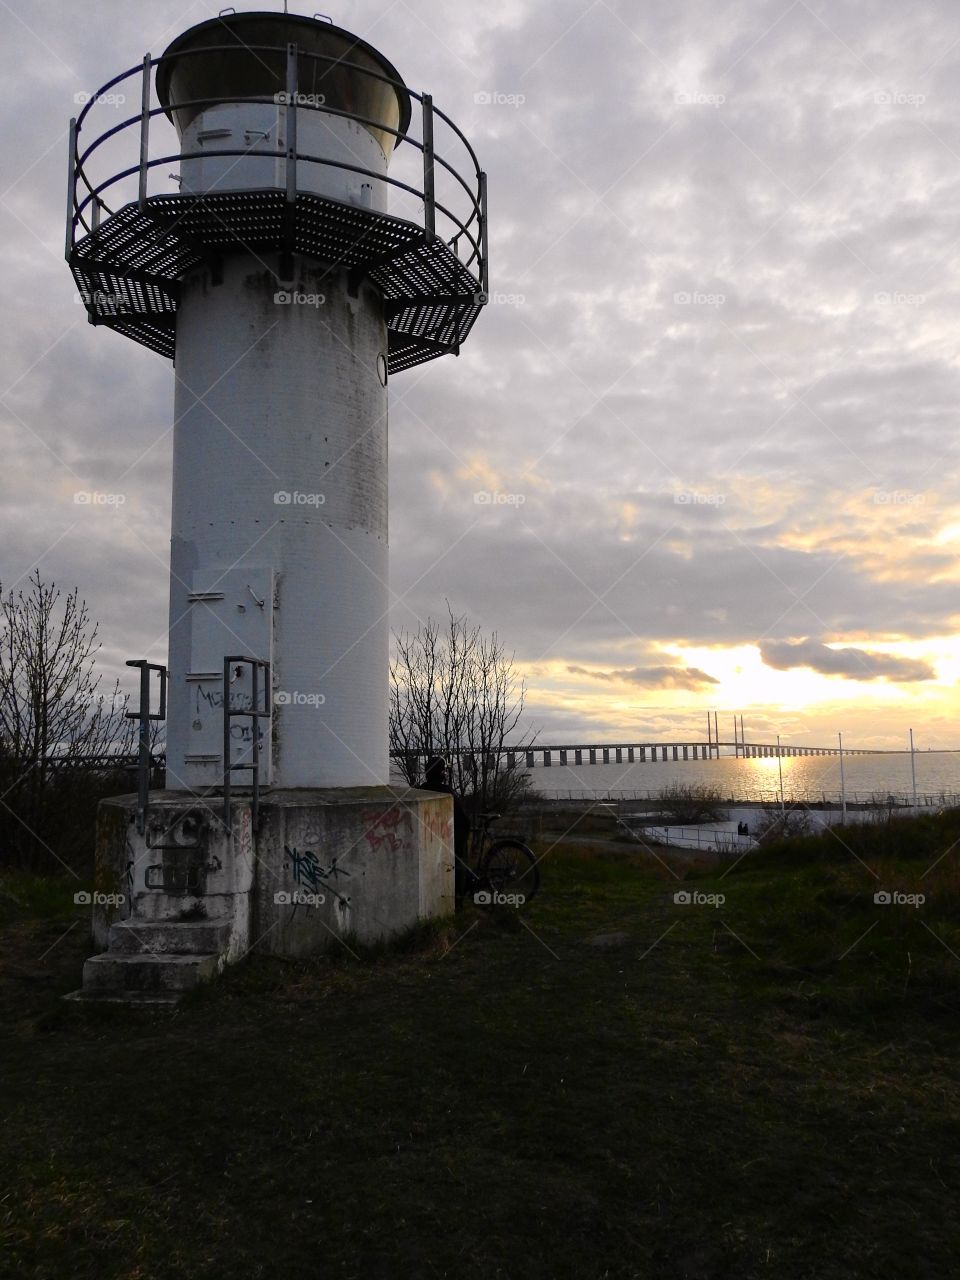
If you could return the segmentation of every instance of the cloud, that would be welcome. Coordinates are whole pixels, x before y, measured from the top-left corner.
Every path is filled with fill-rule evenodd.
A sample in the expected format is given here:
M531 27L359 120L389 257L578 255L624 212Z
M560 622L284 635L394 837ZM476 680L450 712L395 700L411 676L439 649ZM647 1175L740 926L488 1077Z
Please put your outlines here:
M666 666L645 667L636 667L629 669L613 671L612 676L644 687L683 690L696 690L718 682L715 678L697 668L692 667L678 668Z
M931 665L925 661L851 647L835 649L817 641L806 640L766 642L760 646L761 657L766 666L779 670L808 668L828 676L839 676L858 681L885 679L899 684L936 679L936 673Z
M677 667L665 665L608 670L597 670L569 664L566 669L568 673L592 679L610 682L618 681L632 683L647 688L695 691L719 683L715 678L695 667Z
M422 0L412 24L404 7L374 0L356 11L356 28L464 129L490 179L491 298L462 353L390 379L390 575L395 629L445 614L445 599L515 650L520 672L545 662L577 663L597 721L617 716L623 687L664 689L664 723L714 680L700 669L669 665L663 651L762 644L776 670L799 665L859 680L931 681L929 664L876 652L890 642L953 635L960 627L957 544L938 537L960 512L960 439L954 429L960 381L953 337L960 323L960 276L953 247L960 215L960 171L954 158L960 87L950 50L960 41L960 8L935 0L913 13L893 0L873 0L868 29L858 0L816 6L740 0L718 7L699 0L612 1L586 9L582 0L495 0L457 24L444 0ZM33 29L7 17L0 99L18 126L0 137L8 297L0 374L4 504L0 508L0 576L6 589L37 562L44 577L79 589L102 624L104 656L127 682L122 655L164 658L174 374L168 363L114 333L88 326L62 256L64 156L75 92L93 89L206 14L103 0L90 9L35 0ZM117 512L73 506L76 489L122 490L127 504ZM400 145L390 174L416 185L423 157ZM135 128L106 148L104 163L137 163ZM522 504L477 505L474 494L495 488L526 499ZM864 649L832 649L799 636L855 636ZM168 165L154 173L151 190L174 189ZM164 154L164 123L156 120L150 140ZM614 111L603 85L623 86Z

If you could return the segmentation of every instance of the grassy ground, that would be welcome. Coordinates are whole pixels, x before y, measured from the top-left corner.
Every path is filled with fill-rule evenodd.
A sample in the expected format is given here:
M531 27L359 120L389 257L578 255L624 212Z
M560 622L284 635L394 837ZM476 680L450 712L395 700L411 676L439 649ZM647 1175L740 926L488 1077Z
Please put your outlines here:
M0 1188L0 1274L49 1278L396 1277L670 1277L678 1280L956 1277L960 1180L960 1065L956 1054L960 941L959 814L780 845L727 868L676 860L667 852L541 836L543 893L522 917L468 911L455 922L418 932L402 951L289 965L254 956L170 1015L64 1005L58 995L78 985L88 932L66 883L6 879L0 886L0 1031L5 1039ZM875 904L877 890L925 894L923 906ZM723 904L675 903L675 892L725 895Z

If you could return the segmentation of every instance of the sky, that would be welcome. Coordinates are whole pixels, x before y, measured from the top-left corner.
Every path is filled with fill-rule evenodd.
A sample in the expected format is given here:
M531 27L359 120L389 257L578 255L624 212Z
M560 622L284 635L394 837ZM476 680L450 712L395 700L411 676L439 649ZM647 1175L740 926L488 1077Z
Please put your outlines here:
M462 351L390 379L391 625L409 630L450 607L503 639L527 685L527 725L546 742L701 736L707 710L744 715L748 740L820 743L902 748L912 725L920 748L958 747L960 516L955 420L960 391L960 11L954 3L828 0L626 0L448 3L377 0L332 5L331 19L379 47L412 88L428 92L467 134L489 176L490 300ZM95 0L80 7L46 0L0 0L0 92L8 127L0 138L4 313L0 374L0 582L5 593L33 572L79 591L100 623L102 670L112 680L128 657L165 658L174 379L169 362L117 334L88 325L63 257L67 126L83 95L218 9L184 0ZM113 504L77 504L77 491L122 494Z

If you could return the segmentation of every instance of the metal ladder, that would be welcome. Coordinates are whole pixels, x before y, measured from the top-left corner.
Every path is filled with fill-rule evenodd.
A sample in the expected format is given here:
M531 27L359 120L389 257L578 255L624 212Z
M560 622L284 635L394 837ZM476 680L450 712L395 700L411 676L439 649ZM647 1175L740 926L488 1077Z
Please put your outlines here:
M259 719L271 717L270 694L270 663L244 654L224 657L223 680L223 769L224 827L229 834L232 830L231 804L232 800L232 771L249 770L252 776L251 815L255 830L259 814L260 755ZM231 720L235 717L246 717L252 720L252 762L232 764L230 758L230 736ZM232 666L250 664L252 686L251 707L242 709L230 708L230 675ZM263 675L263 706L261 706L260 683L261 671Z
M142 835L145 831L149 797L151 758L149 725L151 721L163 721L166 717L166 700L167 668L163 665L150 663L146 660L127 660L126 666L140 669L140 705L136 712L125 712L125 718L139 720L139 747L137 773L138 785L137 830ZM160 703L158 712L150 712L151 674L154 670L160 674Z

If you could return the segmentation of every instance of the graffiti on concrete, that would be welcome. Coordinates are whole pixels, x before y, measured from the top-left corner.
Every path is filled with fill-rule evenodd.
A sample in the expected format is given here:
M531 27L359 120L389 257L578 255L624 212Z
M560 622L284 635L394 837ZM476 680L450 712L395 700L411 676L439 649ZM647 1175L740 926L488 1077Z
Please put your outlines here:
M254 857L252 826L252 817L250 809L244 809L241 819L238 842L238 855L243 865L251 865Z
M344 877L349 878L351 873L338 865L338 860L335 856L328 867L323 865L314 851L308 849L301 851L295 846L284 845L284 851L286 858L285 866L291 870L295 884L315 894L322 889L331 892L339 899L346 901L332 882Z
M372 852L378 852L384 849L395 853L404 847L404 841L398 831L404 819L404 812L398 805L379 814L373 819L365 833L365 837Z
M439 803L431 803L426 806L422 806L418 814L423 831L423 838L428 843L440 842L445 849L451 849L453 845L453 823L452 818L447 816L446 806Z

